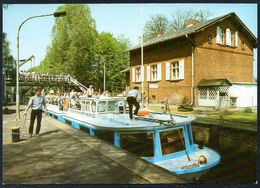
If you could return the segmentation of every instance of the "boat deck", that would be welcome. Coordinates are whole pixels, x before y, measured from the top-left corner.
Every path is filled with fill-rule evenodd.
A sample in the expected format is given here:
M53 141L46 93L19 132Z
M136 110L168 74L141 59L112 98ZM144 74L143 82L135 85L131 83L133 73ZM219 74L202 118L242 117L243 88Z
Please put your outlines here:
M200 148L196 147L196 151L189 154L190 161L188 160L188 156L186 155L176 158L170 159L165 161L155 162L153 163L177 174L184 174L187 172L191 173L200 171L208 169L214 166L219 163L220 159L221 158L219 154L212 149L205 147L202 149L198 149ZM198 160L201 155L205 156L207 160L207 164L203 165L203 164L198 165ZM172 167L175 167L175 169L170 168Z
M17 124L15 114L4 114L3 117L3 170L3 184L94 184L137 184L178 183L186 183L190 182L168 171L146 161L130 153L115 147L82 131L76 129L49 116L43 115L41 134L41 138L33 137L29 139L26 135L22 137L20 142L12 143L11 133L10 128ZM27 135L29 123L29 115L21 132ZM37 176L35 173L37 170Z

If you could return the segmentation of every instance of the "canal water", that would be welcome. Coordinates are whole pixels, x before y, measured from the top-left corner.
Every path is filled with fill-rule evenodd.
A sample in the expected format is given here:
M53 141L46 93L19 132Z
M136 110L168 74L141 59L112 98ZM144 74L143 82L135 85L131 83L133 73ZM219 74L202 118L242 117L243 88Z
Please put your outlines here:
M193 182L200 183L212 183L251 184L255 184L257 179L257 132L224 127L217 125L196 124L192 123L194 140L195 140L195 143L209 147L217 151L221 156L221 161L219 164L212 168L204 175L199 179ZM138 141L135 137L135 141L133 142L129 140L127 142L127 146L120 146L124 149L139 156L152 155L152 145L148 142L145 146L143 140ZM103 131L95 131L95 136L113 144L113 133L109 134ZM142 142L142 144L138 144L138 142Z
M201 177L197 182L204 183L224 183L247 184L255 184L257 179L257 132L253 131L241 130L232 128L222 127L218 125L199 125L193 124L195 143L203 144L212 148L219 152L221 156L221 162L217 165L209 170L206 174Z

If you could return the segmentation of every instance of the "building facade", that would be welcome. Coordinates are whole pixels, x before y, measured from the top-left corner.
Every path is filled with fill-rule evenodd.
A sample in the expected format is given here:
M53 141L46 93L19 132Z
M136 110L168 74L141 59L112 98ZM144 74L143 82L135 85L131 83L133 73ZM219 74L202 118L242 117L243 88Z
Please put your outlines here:
M167 100L172 104L179 104L183 97L186 96L194 106L216 106L214 107L230 106L230 92L229 90L233 83L253 83L253 49L257 47L257 39L242 22L235 13L231 13L205 22L193 24L189 24L189 26L183 29L151 39L143 44L129 49L130 55L130 79L129 86L132 87L136 85L143 88L144 94L150 102L161 102Z

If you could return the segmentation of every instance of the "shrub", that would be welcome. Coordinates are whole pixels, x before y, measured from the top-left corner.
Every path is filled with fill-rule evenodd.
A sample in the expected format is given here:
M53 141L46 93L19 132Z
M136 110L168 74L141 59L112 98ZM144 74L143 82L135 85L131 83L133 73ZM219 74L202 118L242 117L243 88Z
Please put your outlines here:
M245 113L252 113L252 108L248 107L247 107L242 111Z
M192 106L188 101L187 97L185 97L187 96L183 97L182 102L178 107L178 111L186 112L187 111L193 111L193 107Z

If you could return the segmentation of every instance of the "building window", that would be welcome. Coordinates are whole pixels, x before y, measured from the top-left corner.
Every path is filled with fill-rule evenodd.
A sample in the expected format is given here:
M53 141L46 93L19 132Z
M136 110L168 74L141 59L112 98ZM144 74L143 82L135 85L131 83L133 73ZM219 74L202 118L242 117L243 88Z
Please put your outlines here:
M173 63L172 64L172 73L171 78L174 80L179 79L179 62L175 62Z
M218 26L217 27L216 43L219 44L226 44L227 46L238 47L238 32L236 31L237 32L232 31L228 28L225 30L221 28ZM225 37L225 41L224 39Z
M158 78L158 70L157 65L153 65L152 67L151 65L151 81L156 81Z
M230 39L231 37L230 42L231 40L231 46L235 46L235 33L231 31L230 34Z
M212 44L212 36L210 34L208 37L208 44Z
M218 26L217 25L216 38L216 43L220 44L224 44L224 39L225 31L221 28Z
M141 67L136 67L138 68L133 67L132 70L132 82L139 82L143 81L143 77L144 73L143 72L143 68Z
M166 62L166 80L180 80L184 79L184 59L183 59L179 61L175 61L171 63L170 62Z
M147 81L160 81L161 79L161 63L159 63L155 65L147 65Z
M141 68L139 67L140 68L136 68L136 82L141 82Z

